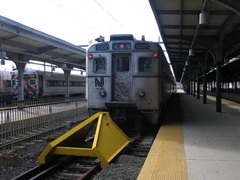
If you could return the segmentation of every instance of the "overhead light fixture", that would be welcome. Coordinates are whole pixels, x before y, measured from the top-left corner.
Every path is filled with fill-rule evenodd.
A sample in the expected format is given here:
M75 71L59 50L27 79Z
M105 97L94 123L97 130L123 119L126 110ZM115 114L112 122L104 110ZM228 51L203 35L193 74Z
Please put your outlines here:
M200 13L199 16L199 25L205 25L209 24L210 20L210 14L208 12L204 11Z
M192 49L189 49L189 56L195 56L195 54L194 49L190 48Z
M185 66L189 66L189 62L188 59L185 63Z

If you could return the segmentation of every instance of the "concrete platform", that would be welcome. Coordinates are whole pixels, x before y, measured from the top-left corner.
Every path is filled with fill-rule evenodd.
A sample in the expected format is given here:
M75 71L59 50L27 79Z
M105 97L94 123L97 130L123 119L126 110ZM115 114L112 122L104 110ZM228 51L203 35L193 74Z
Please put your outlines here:
M240 104L235 103L223 100L222 113L217 113L215 109L215 97L208 97L207 104L203 104L201 99L199 100L192 96L184 93L179 93L175 95L170 108L163 125L160 129L145 163L139 175L138 180L142 179L185 180L236 180L240 179Z

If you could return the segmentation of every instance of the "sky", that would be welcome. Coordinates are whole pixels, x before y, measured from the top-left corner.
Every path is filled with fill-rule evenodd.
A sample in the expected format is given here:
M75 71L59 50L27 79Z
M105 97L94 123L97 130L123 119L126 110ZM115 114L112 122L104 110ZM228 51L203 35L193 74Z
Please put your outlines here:
M111 34L132 34L135 38L140 40L143 34L147 41L161 41L160 34L157 24L148 0L0 0L0 15L32 28L66 41L75 45L82 46L88 45L95 42L95 39L100 36L104 36L106 41L108 41ZM6 70L6 67L0 67L0 70ZM165 54L168 60L169 59L166 53Z
M145 35L146 40L154 41L158 41L160 34L148 0L0 0L0 14L8 18L30 27L56 37L76 45L88 45L90 41L95 42L95 39L101 35L105 37L105 40L109 40L110 34L133 34L135 38L140 39L142 35Z

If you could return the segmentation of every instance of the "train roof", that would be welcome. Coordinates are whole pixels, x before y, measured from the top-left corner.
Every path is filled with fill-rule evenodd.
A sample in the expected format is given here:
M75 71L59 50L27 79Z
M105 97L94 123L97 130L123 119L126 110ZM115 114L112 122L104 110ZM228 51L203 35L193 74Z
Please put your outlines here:
M110 41L114 41L125 40L136 40L132 34L116 34L114 35L110 35Z
M30 69L26 69L28 70L24 70L24 74L40 74L38 73L43 74L44 72L44 70L40 70ZM62 72L58 72L52 71L52 73L56 75L63 74L65 73ZM71 76L80 76L85 77L85 75L75 74L71 74ZM12 74L18 74L18 70L14 70L13 72L12 70Z
M110 40L108 41L104 41L104 38L101 36L97 39L98 43L95 43L91 45L87 48L87 51L88 53L91 48L98 46L98 48L96 49L103 51L108 49L109 48L105 49L107 43L118 43L118 41L120 42L131 41L137 43L138 43L139 47L141 46L142 47L136 49L141 49L141 50L145 49L149 49L149 48L147 45L148 48L143 48L142 46L143 46L147 44L154 44L161 48L161 47L158 42L149 41L145 41L145 36L142 36L142 39L140 40L135 39L133 35L131 34L113 34L115 35L110 35Z
M24 69L24 74L29 73L29 74L36 73L37 73L37 70L29 69L25 70ZM17 71L16 69L11 72L14 74L18 74L18 69Z

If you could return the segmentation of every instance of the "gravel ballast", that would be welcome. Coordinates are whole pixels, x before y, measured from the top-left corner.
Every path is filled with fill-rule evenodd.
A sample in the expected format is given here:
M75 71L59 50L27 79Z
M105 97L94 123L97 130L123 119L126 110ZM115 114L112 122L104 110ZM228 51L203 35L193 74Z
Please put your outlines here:
M37 159L40 154L47 145L49 143L45 141L41 141L36 143L35 144L26 146L25 148L16 150L16 152L18 156L19 162L19 166L14 167L14 166L7 165L3 164L0 164L0 180L8 180L13 178L34 167L38 165Z
M114 160L110 165L102 170L101 171L96 177L97 180L110 180L114 179L121 180L121 179L128 180L133 180L137 179L138 176L146 158L144 157L138 157L130 155L121 155L118 159ZM19 162L20 165L16 167L11 166L2 164L0 164L0 180L9 180L21 174L38 165L37 159L40 154L45 148L49 142L43 141L27 146L26 148L17 150L16 153L18 154Z
M118 180L136 180L140 172L146 158L144 157L140 157L129 155L121 155L120 157L108 166L101 171L96 177L97 180L113 180L111 179Z

